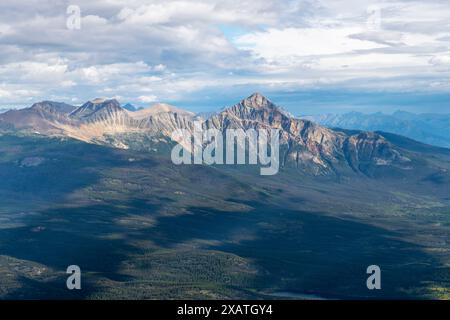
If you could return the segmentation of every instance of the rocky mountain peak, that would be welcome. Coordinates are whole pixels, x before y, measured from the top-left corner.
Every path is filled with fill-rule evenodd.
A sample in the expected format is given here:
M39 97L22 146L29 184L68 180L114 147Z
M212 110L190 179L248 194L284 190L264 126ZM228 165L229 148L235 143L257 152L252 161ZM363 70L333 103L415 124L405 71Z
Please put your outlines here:
M289 126L289 122L291 121L291 115L273 103L268 99L259 93L255 93L237 104L209 118L207 122L207 127L222 127L225 123L234 127L241 127L250 125L254 127L261 127L271 126L278 129L281 126Z
M69 116L76 118L84 118L89 117L101 110L120 111L124 110L120 107L120 103L115 99L102 99L98 98L87 102L72 112Z
M148 108L139 110L132 113L130 116L135 119L143 119L160 115L167 114L176 114L184 116L192 117L195 115L194 114L188 111L180 109L168 104L162 103L157 103Z
M257 92L256 92L242 101L242 105L249 108L263 109L264 108L274 108L275 106L271 101L261 94Z
M179 109L171 105L163 103L159 103L152 105L148 110L153 111L151 112L155 114L160 113L165 113L169 112L178 113L184 113L187 111Z

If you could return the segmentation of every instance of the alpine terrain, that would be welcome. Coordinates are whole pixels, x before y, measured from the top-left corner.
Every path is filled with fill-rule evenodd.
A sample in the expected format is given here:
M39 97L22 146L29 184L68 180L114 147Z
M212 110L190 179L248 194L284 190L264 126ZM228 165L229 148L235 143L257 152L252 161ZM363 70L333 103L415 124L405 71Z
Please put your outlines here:
M232 106L212 114L196 114L162 103L140 110L130 105L123 107L115 99L95 99L78 106L49 101L38 102L27 108L0 113L0 297L4 299L76 298L81 299L261 299L375 299L450 299L450 150L432 146L393 133L329 128L306 119L296 118L260 94L256 93ZM182 129L192 133L196 120L206 129L279 129L281 169L277 175L261 177L257 167L250 165L174 165L170 158L170 150L177 143L170 138L173 130ZM67 266L79 265L83 275L83 290L66 290ZM380 266L382 274L382 290L368 290L366 269L372 265Z

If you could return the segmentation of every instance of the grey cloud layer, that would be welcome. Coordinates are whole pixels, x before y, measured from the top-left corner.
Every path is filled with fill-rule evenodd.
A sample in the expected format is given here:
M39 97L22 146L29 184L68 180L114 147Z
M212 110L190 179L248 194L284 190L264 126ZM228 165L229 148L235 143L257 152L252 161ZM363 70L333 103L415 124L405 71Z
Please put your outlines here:
M96 96L114 96L123 100L146 104L156 100L173 100L198 90L218 91L235 86L248 85L266 86L270 90L294 90L298 88L328 86L411 89L449 90L450 54L450 5L445 1L356 1L352 0L318 1L205 1L197 0L157 1L83 0L77 2L82 12L81 30L68 30L66 25L68 1L3 1L0 6L0 105L23 104L42 99L57 99L77 103Z

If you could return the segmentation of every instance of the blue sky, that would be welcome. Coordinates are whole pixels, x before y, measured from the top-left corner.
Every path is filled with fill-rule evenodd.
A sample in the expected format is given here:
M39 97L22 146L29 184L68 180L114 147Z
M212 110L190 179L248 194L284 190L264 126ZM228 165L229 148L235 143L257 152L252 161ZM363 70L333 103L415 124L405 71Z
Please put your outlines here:
M344 113L355 111L366 113L382 112L388 114L401 110L416 113L433 113L450 114L450 93L440 92L383 92L346 90L338 89L310 89L306 90L297 90L293 92L279 91L281 92L274 92L270 91L266 93L267 97L293 114L297 116L330 113ZM245 87L235 88L231 91L223 91L218 95L214 92L198 92L179 101L167 101L170 103L195 112L214 111L219 110L223 107L231 106L240 101L249 92L249 88ZM255 92L261 92L260 88L255 88Z
M24 107L41 100L53 100L79 104L96 97L108 97L146 107L156 102L167 102L196 111L207 111L233 104L257 90L295 114L356 111L369 112L392 112L398 109L416 112L431 112L450 113L450 5L448 1L380 0L286 0L282 1L268 0L253 1L241 0L151 0L128 0L70 1L31 0L27 1L1 1L0 6L0 108L15 106Z

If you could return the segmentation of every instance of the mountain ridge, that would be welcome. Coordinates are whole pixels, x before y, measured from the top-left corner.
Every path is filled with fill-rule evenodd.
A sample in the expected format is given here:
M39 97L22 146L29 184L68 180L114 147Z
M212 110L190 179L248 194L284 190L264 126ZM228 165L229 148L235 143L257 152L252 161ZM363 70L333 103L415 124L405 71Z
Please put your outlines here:
M402 171L411 170L414 162L410 152L397 147L380 134L372 132L361 132L349 134L324 127L309 120L296 118L259 93L255 93L236 104L217 113L206 119L197 118L193 113L165 104L158 104L151 108L133 112L122 108L116 99L93 99L67 114L68 107L56 108L56 102L52 108L43 108L37 112L33 107L10 112L0 115L0 122L13 126L17 129L30 129L41 134L66 136L87 142L107 145L125 149L129 148L147 150L154 150L156 145L166 145L165 150L170 146L172 132L179 129L194 131L194 121L201 121L204 129L214 128L223 132L228 129L280 129L280 159L281 165L295 168L314 175L347 175L352 173L370 175L384 167Z

